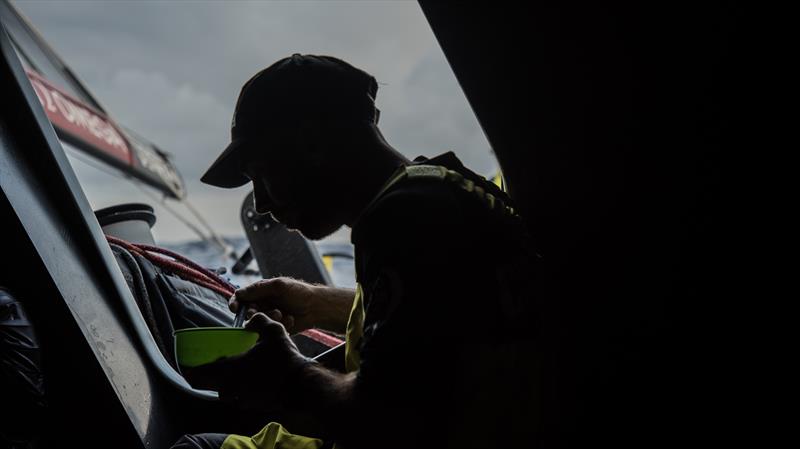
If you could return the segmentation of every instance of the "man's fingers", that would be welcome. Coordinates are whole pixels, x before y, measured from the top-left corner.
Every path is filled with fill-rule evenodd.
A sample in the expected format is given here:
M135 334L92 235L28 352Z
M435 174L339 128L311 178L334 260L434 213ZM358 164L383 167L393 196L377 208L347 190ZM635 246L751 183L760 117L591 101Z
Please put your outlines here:
M245 287L238 289L229 300L229 307L232 312L236 313L238 309L243 303L247 303L260 309L265 309L269 308L273 301L278 299L286 282L277 277L276 279L262 280Z
M266 314L258 312L252 318L245 323L245 329L258 332L262 338L280 335L285 332L283 325L271 319Z
M287 332L291 332L294 328L295 322L294 317L291 315L287 315L282 321L283 324L287 331Z
M187 368L182 370L185 378L193 388L218 391L224 389L225 383L229 378L230 369L229 364L225 359L208 364L202 365L192 368Z
M239 303L237 299L235 294L229 298L229 308L233 313L237 313L239 307Z
M282 322L283 320L283 315L280 310L276 309L274 309L266 313L266 315L273 320L278 322Z
M267 329L274 321L269 318L265 313L258 312L245 322L245 329L261 333Z
M271 319L282 324L288 333L294 326L294 319L292 315L285 314L277 309L273 309L265 314Z
M267 279L261 280L242 288L236 290L235 295L238 301L243 302L259 302L267 300L270 298L279 298L286 289L289 280L280 278Z

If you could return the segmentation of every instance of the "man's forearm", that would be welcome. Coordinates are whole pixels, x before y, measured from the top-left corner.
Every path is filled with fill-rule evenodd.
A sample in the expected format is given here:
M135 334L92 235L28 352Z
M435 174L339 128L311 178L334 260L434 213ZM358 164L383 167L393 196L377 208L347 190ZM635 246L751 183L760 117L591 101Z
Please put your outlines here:
M318 312L319 316L317 326L323 329L341 334L345 333L347 323L355 295L355 291L351 289L338 288L323 286L318 286L317 288L323 289L325 300L320 303Z
M330 370L315 362L309 362L298 371L289 382L286 391L285 403L289 409L309 415L324 426L330 435L334 435L338 441L350 440L354 433L358 420L354 419L354 414L357 409L354 403L354 390L356 379L356 373L345 374Z

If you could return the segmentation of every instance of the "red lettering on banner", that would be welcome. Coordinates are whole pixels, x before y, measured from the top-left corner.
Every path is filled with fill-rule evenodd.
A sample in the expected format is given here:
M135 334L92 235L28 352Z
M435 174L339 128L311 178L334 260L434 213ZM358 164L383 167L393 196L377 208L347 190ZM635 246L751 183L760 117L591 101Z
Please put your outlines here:
M133 162L131 150L125 140L112 122L101 113L88 106L52 85L40 75L32 71L25 70L39 100L52 124L59 130L67 133L102 151L111 156L123 161L130 166Z

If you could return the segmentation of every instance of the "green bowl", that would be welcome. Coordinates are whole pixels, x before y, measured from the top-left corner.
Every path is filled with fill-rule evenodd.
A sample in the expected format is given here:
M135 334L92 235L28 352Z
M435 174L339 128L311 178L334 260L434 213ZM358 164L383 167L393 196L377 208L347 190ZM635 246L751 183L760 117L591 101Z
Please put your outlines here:
M191 328L174 331L176 356L179 366L186 368L190 368L213 362L222 358L238 355L247 351L255 345L259 337L258 333L240 328L216 327L206 327L202 328Z

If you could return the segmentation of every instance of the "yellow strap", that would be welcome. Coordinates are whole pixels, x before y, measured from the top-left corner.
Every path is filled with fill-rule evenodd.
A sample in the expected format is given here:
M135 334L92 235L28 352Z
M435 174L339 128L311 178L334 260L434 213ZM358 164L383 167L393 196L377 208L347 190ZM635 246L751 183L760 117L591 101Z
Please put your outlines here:
M322 260L325 267L329 274L333 275L333 268L334 260L333 256L325 255L323 257L322 255Z
M357 283L355 297L348 321L346 331L345 362L345 371L350 372L358 370L360 363L359 343L363 335L363 327L365 311L363 305L363 291L361 285Z
M319 449L324 445L323 441L318 439L297 435L291 434L281 425L272 421L264 427L259 433L251 437L247 437L238 435L229 435L224 441L219 449Z
M459 173L441 166L421 165L413 165L405 167L405 175L409 178L419 178L436 179L450 182L457 185L462 189L472 194L486 206L489 210L497 210L505 214L512 216L516 215L514 209L506 205L503 201ZM403 177L401 172L384 191Z

